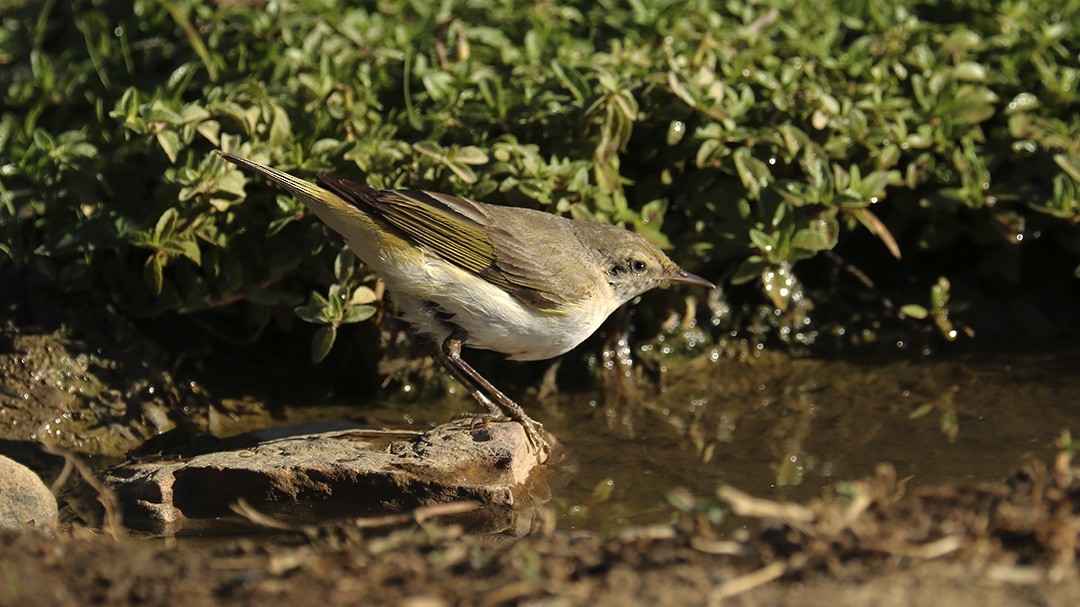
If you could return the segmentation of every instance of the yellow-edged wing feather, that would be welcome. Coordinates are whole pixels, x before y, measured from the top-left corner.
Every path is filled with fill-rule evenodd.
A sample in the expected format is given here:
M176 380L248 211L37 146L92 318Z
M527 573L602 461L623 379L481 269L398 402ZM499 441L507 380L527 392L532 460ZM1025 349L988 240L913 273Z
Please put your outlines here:
M318 180L330 190L393 229L399 237L487 280L521 300L542 309L554 311L570 301L570 296L549 272L544 272L530 256L535 254L492 220L491 214L482 203L438 193L416 190L378 190L331 174L321 173Z
M218 151L221 156L245 169L259 174L296 196L325 223L351 242L365 238L398 238L480 276L524 302L555 313L574 300L574 293L543 265L544 251L538 251L524 240L534 225L516 225L509 229L494 221L490 209L500 209L469 200L432 192L413 190L379 190L330 174L318 174L321 186L245 158ZM562 228L562 218L552 224L548 215L545 226L548 230ZM515 224L525 221L530 211L518 210L518 220ZM559 246L559 237L569 234L555 234L551 246Z

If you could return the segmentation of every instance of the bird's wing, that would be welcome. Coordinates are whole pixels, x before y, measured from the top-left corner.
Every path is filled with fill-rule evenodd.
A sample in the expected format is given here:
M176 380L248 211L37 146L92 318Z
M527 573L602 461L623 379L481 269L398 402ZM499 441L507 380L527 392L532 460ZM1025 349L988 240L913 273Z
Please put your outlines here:
M569 300L568 294L548 272L536 272L537 264L531 257L534 253L528 250L492 221L491 215L480 203L439 193L417 190L378 190L328 173L319 173L319 181L333 192L390 227L402 238L437 255L443 259L478 275L524 302L549 311L558 309Z

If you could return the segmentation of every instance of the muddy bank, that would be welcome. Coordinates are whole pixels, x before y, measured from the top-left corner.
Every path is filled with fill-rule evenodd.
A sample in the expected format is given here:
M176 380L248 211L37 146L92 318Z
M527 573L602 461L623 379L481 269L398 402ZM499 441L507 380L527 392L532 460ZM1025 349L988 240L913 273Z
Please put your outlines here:
M1076 564L1080 526L1080 474L1064 455L1051 466L1029 465L1006 483L929 487L907 492L891 467L882 465L873 479L840 485L832 495L800 505L759 500L730 488L720 491L720 499L688 502L677 525L625 530L614 537L555 531L551 520L534 534L517 540L467 535L459 528L430 521L392 530L368 529L362 520L331 526L305 528L290 534L233 539L164 541L108 537L77 529L57 540L30 533L0 535L3 574L0 578L0 605L106 604L131 605L279 604L289 601L330 604L477 605L526 604L563 605L707 605L834 604L1074 605L1080 602L1080 584ZM744 518L743 530L723 535L709 519L718 511Z
M180 359L145 337L131 322L111 308L84 297L60 297L39 292L14 279L0 276L0 438L7 451L16 451L25 457L35 457L32 445L42 441L86 454L120 456L152 436L181 426L204 432L207 428L209 397L196 383L178 381L173 370Z

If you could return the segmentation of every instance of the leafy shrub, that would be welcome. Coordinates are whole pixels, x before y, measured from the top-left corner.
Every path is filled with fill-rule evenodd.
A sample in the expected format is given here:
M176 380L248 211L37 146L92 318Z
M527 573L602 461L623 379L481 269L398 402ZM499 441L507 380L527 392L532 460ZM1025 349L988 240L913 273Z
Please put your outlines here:
M324 355L338 325L371 317L380 294L368 277L298 202L248 178L210 153L221 147L302 175L329 169L380 187L419 187L626 225L673 249L675 260L734 286L735 314L713 318L724 330L758 323L783 340L811 343L822 330L859 341L904 317L954 337L957 285L981 306L975 291L1050 286L1076 290L1080 173L1078 2L888 1L849 2L637 0L631 3L389 0L361 3L320 0L209 3L180 0L83 0L68 10L49 0L0 8L0 85L4 90L0 143L0 264L25 269L63 289L98 289L139 314L237 314L257 330L274 306L301 304L301 318L326 325L315 352Z

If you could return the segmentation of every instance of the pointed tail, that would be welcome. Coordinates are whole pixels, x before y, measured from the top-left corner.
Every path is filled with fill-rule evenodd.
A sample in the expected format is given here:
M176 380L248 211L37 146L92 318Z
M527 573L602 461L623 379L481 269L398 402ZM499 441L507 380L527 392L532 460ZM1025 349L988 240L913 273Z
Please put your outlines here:
M245 158L217 150L219 155L240 167L261 175L298 198L325 223L352 243L357 242L370 242L380 231L376 223L365 213L336 194L315 184Z

